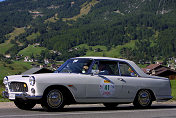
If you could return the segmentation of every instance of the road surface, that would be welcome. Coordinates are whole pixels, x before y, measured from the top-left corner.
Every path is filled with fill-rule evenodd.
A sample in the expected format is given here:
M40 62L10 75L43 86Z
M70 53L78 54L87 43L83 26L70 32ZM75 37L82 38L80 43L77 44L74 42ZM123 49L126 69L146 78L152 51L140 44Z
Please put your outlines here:
M40 105L36 105L32 110L27 111L16 108L14 104L11 102L9 103L0 103L0 118L176 118L176 102L156 103L154 103L150 109L135 109L132 104L122 105L120 105L116 108L112 109L108 109L103 106L104 105L99 104L95 104L77 105L73 105L65 106L65 107L64 111L60 112L47 112L42 109Z

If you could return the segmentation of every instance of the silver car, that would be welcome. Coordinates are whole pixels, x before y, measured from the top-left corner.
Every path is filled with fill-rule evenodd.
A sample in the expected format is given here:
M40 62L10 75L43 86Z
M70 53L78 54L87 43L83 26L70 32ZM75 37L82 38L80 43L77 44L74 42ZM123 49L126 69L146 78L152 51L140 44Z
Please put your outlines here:
M146 75L134 62L127 60L114 58L102 57L78 57L76 58L72 58L66 61L58 70L53 73L40 74L26 75L17 75L9 76L5 77L3 82L6 87L4 93L3 91L3 96L13 101L18 108L27 110L33 108L36 104L40 104L47 111L57 111L61 110L65 105L79 103L102 103L106 107L110 108L115 107L119 104L129 103L133 103L135 107L140 108L146 108L150 107L153 101L166 101L172 99L171 92L171 87L169 79L167 78Z

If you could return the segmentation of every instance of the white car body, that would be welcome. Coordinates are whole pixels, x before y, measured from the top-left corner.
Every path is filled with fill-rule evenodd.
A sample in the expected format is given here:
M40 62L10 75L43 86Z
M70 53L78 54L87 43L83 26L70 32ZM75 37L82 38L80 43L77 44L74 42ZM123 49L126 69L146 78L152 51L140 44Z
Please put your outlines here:
M113 61L117 62L119 68L119 62L127 63L130 67L134 69L136 76L109 75L103 75L97 74L92 72L91 67L89 69L89 73L48 73L44 74L22 75L14 75L5 77L5 81L4 83L6 87L6 91L4 92L4 96L9 98L10 100L14 100L20 98L26 100L41 100L43 96L46 89L52 86L61 86L67 88L70 92L73 98L76 103L119 103L117 104L124 103L130 103L134 102L136 96L139 90L147 90L151 91L154 98L153 100L162 101L166 101L172 98L171 93L170 79L161 77L150 76L144 73L134 62L127 60L114 58L102 57L78 57L71 60L88 59L92 60L91 66L92 65L97 61ZM14 82L23 83L20 85L16 84L14 90L10 89L10 84ZM21 89L21 85L22 87L27 89L26 91L22 90L21 92L16 92ZM35 79L31 86L31 78ZM59 68L63 68L62 66Z

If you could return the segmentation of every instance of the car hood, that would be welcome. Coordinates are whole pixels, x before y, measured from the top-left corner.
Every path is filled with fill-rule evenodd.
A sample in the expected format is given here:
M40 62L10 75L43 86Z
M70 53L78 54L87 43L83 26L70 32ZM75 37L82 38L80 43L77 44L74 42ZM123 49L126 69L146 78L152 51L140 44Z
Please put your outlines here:
M30 77L30 76L16 75L10 75L12 76L7 76L9 82L14 81L19 82L19 81L23 82L27 81Z
M40 79L45 78L50 78L58 76L56 77L58 78L67 77L71 76L82 75L84 74L72 73L44 73L40 74L36 74L24 75L15 75L7 76L9 81L13 81L11 80L16 81L18 81L27 79L31 77L32 76L36 78L42 78Z

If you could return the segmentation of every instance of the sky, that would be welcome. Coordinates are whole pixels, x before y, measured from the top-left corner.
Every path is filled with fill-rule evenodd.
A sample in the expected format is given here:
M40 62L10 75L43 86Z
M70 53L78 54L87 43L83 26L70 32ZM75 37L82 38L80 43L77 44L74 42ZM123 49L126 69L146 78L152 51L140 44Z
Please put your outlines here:
M6 1L4 0L0 0L0 2L2 1Z

